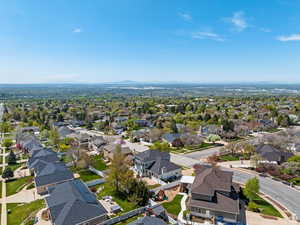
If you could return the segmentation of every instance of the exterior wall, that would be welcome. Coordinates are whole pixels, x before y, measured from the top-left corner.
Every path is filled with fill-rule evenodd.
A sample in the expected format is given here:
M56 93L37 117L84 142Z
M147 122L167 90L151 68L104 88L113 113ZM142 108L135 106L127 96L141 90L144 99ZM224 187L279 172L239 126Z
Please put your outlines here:
M174 176L178 177L181 176L181 169L176 169L178 170L171 171L167 173L165 173L159 176L158 178L163 179L167 179Z
M210 218L208 219L215 217L223 217L224 221L229 222L237 222L238 218L239 217L235 214L228 213L224 212L216 211L211 210L198 207L196 207L192 206L191 208L190 206L191 214L191 215L203 218Z

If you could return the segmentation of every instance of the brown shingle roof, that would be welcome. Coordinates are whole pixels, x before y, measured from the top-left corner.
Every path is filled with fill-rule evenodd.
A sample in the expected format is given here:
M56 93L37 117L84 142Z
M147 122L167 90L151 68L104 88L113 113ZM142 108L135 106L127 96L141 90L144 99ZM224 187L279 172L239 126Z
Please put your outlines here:
M207 168L202 171L196 171L197 175L196 176L193 184L192 185L192 193L193 193L212 196L214 195L215 191L222 191L231 192L232 178L233 173L231 172L221 170L218 168L214 167L212 168Z

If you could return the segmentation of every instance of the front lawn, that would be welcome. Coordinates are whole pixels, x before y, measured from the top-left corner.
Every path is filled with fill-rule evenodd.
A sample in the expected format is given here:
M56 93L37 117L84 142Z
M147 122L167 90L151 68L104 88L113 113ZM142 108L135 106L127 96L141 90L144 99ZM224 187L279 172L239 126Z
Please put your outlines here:
M186 149L191 150L197 151L209 148L209 147L213 147L215 145L211 143L206 143L204 142L199 145L187 146Z
M15 194L20 191L23 187L31 182L33 178L32 176L27 176L29 177L18 178L20 179L14 179L6 181L6 185L7 195L8 196Z
M265 200L259 196L257 194L257 197L253 200L257 205L260 210L260 212L261 214L273 216L283 218L283 217L280 213L275 207Z
M261 214L271 216L283 218L283 217L277 209L271 204L258 195L256 195L256 196L252 203L242 194L242 198L246 200L247 203L248 201L248 210L261 213ZM250 204L252 204L251 207L253 208L250 208Z
M124 210L121 212L128 212L137 208L136 204L133 203L126 200L121 199L121 198L114 193L111 188L108 184L103 184L103 190L99 191L101 192L97 194L98 198L100 199L105 196L112 196L114 201Z
M236 155L220 155L222 156L218 156L218 160L223 161L239 161L240 160L240 156Z
M9 225L19 225L26 219L30 216L34 216L36 213L37 212L45 206L44 201L45 200L39 200L26 204L11 203L7 204L7 210L9 211L7 219Z
M184 197L181 195L176 195L174 199L170 202L166 202L161 205L166 209L166 211L169 213L176 216L180 213L181 209L181 199Z

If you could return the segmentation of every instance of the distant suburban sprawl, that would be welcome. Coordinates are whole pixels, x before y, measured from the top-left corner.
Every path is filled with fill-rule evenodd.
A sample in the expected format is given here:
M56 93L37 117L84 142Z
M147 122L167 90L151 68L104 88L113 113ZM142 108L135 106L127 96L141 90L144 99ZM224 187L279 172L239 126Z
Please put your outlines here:
M151 88L146 84L127 83L123 84L81 85L64 84L50 85L3 85L0 90L1 100L0 110L1 126L1 225L37 224L42 225L105 225L208 224L263 225L272 224L297 225L300 220L300 106L299 87L286 85L246 86L207 85L201 88L194 84L151 84Z

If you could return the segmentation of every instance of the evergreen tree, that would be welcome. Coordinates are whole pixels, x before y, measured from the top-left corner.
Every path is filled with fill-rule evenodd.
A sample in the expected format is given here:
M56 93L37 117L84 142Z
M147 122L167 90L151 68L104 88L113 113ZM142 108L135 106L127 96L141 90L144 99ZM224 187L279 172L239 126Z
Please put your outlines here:
M11 150L8 156L8 164L10 165L18 163L17 162L16 156L14 152Z

